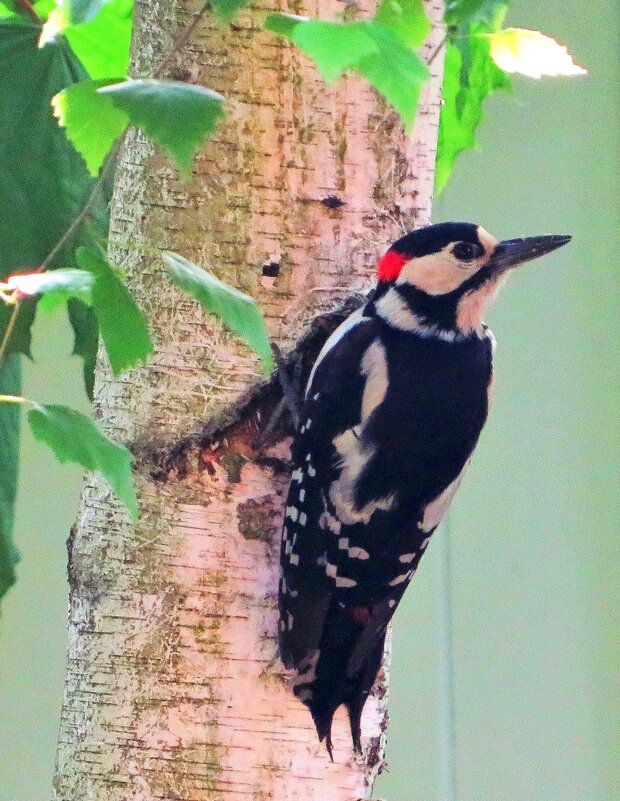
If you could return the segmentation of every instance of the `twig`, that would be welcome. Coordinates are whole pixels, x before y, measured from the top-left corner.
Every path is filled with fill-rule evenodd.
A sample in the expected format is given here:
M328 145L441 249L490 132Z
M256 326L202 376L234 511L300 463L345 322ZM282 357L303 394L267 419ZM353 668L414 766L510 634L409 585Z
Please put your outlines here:
M154 68L153 77L159 77L169 65L176 53L187 41L211 5L206 2L203 7L197 14L191 23L182 31L174 42L172 48L168 54L159 65Z
M446 32L442 40L436 48L432 53L426 63L428 67L432 64L436 57L442 49L446 43L448 36Z
M18 301L14 306L5 331L2 342L0 345L0 373L1 373L5 356L11 336L15 326L21 305L22 304Z
M17 5L22 8L24 12L39 23L42 23L42 19L41 19L32 5L28 0L15 0L16 4Z
M54 246L40 266L39 269L44 272L51 264L54 258L62 247L82 223L88 217L97 198L98 193L104 181L110 172L118 154L122 140L119 139L106 158L106 162L93 186L83 207L79 213Z

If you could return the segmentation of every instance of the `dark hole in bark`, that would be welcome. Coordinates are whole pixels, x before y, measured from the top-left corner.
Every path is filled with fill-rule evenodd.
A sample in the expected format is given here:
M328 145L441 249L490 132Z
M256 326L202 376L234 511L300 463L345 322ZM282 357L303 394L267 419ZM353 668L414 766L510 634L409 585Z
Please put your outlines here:
M345 202L336 196L331 195L324 198L320 201L322 205L329 209L336 209L341 207L345 205Z
M262 269L262 275L266 277L278 277L280 270L280 262L272 261L263 264Z

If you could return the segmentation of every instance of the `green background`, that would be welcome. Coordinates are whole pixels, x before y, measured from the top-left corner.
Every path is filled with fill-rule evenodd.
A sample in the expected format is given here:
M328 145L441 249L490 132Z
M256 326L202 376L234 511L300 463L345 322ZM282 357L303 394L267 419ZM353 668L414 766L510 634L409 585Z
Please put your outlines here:
M379 780L374 794L393 801L614 801L620 797L618 591L620 494L619 309L619 87L617 3L512 1L507 24L543 30L565 44L591 74L581 79L514 80L516 93L489 101L478 152L461 157L443 198L436 203L434 220L475 220L500 238L549 233L572 233L572 244L543 260L519 268L488 317L498 341L493 409L475 458L449 516L454 638L454 743L449 747L440 653L445 649L445 609L441 575L448 542L443 530L434 539L397 616L394 639L388 772ZM22 556L18 583L3 602L0 648L0 801L46 801L50 794L66 650L66 536L75 516L81 471L58 466L25 430L16 533ZM56 356L72 351L69 327L60 319L35 328L34 365L26 363L25 394L46 402L62 402L86 410L81 394L81 363L74 357L59 371ZM455 778L450 780L450 754L454 756Z

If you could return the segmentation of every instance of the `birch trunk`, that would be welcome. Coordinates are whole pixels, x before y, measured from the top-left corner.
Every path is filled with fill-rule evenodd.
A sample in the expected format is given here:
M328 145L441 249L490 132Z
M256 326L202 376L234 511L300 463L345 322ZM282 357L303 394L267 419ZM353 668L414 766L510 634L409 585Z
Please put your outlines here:
M174 249L256 297L266 312L273 340L290 347L314 316L371 285L375 259L389 243L413 226L429 223L441 75L442 4L433 0L426 4L435 24L424 52L436 55L413 137L405 141L395 114L361 81L351 76L327 88L304 55L260 29L263 8L242 11L229 30L205 17L170 65L169 75L218 89L228 100L228 119L197 157L191 182L183 185L170 165L138 132L128 134L116 180L110 236L110 257L127 270L131 286L151 322L157 350L147 367L114 379L102 354L98 366L95 413L105 429L134 450L141 516L134 528L101 479L90 477L84 486L79 517L69 541L70 612L68 665L53 796L58 801L253 799L336 801L367 797L382 760L385 725L385 687L379 686L364 715L364 758L353 758L345 717L335 720L333 765L316 739L309 714L287 688L276 653L276 594L282 503L288 477L281 468L288 456L288 441L276 442L264 460L251 448L258 416L247 416L220 439L200 434L205 424L259 381L254 357L166 282L157 249ZM132 72L145 77L170 49L176 34L196 16L201 4L187 0L137 0ZM294 10L331 19L341 7L333 0Z

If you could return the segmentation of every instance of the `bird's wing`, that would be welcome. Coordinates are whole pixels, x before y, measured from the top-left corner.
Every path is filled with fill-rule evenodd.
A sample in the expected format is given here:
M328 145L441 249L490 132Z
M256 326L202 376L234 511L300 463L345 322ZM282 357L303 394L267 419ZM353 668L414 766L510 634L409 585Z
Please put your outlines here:
M294 467L286 504L281 549L282 576L279 595L281 657L286 665L299 667L317 651L321 639L325 617L338 579L330 566L337 550L337 542L331 529L340 523L330 514L329 487L340 472L332 439L360 423L362 402L366 380L360 372L360 363L366 350L376 337L378 321L364 317L361 310L352 315L334 333L320 354L309 381L299 427L292 449Z

